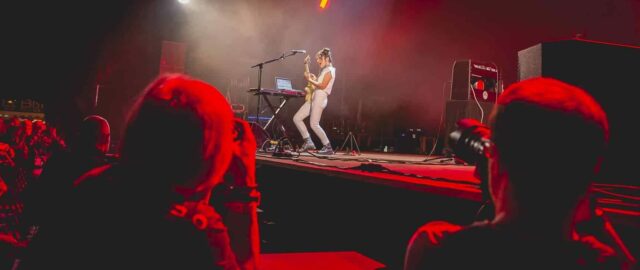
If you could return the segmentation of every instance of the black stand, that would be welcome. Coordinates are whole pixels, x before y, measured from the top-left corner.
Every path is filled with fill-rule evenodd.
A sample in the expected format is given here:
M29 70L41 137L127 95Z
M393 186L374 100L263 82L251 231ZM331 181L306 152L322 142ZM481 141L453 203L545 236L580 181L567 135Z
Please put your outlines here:
M438 157L431 157L437 146L441 133L441 129L444 123L445 127L444 135L441 141L447 141L449 135L446 123L448 122L443 122L444 116L448 117L449 113L447 110L448 106L448 102L445 98L445 90L447 89L447 85L452 82L444 82L442 90L442 97L444 104L444 110L442 113L440 122L438 127L438 131L435 139L433 143L432 149L427 156L422 162L433 162L437 161L440 163L450 163L459 164L454 156L453 150L447 145L443 148L444 156ZM450 114L453 115L458 115L456 114Z
M336 150L337 151L338 151L344 150L344 148L348 141L350 145L348 152L347 150L346 153L348 156L354 150L353 146L355 145L355 146L357 150L356 154L358 155L362 155L361 154L356 138L355 140L355 137L351 131L349 131L349 132L343 143L341 147Z
M287 97L284 100L276 110L274 107L266 96L260 94L261 88L262 73L264 65L281 60L287 57L292 56L298 53L298 51L292 51L288 54L283 53L280 57L265 61L250 67L254 68L258 67L258 85L257 89L258 93L258 99L256 113L256 122L260 127L260 122L259 117L260 115L261 101L263 97L270 108L273 114L273 116L262 129L266 131L266 129L269 125L274 119L278 122L277 114L287 101ZM279 124L283 133L283 137L277 140L277 146L274 155L279 151L284 151L283 141L290 141L287 137L286 132L283 125ZM268 137L268 141L272 140Z
M265 125L264 128L266 130L274 120L279 123L279 119L277 119L278 115L280 111L284 106L285 105L289 98L287 97L283 97L281 103L275 110L273 105L265 96L265 101L268 105L273 115ZM286 131L283 125L281 123L280 127L284 134L285 135L286 135Z
M284 126L278 118L279 113L289 99L288 97L282 97L282 100L277 108L273 109L275 108L268 98L265 97L265 101L272 112L273 115L268 121L262 129L266 131L269 127L271 123L276 122L280 128L283 136L276 140L276 144L275 149L273 155L275 156L279 156L288 157L292 155L286 153L284 141L289 142L290 148L293 148L288 138L286 130ZM277 137L276 132L272 133L271 137Z

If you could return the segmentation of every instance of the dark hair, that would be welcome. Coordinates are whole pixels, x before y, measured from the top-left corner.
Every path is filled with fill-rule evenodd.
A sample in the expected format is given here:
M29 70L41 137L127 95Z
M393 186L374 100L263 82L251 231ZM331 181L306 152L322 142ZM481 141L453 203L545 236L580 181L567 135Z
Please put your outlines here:
M328 59L330 61L328 62L333 62L332 59L331 51L330 49L325 47L326 48L321 49L317 54L323 57Z
M104 153L108 151L110 140L110 127L108 121L103 117L96 115L90 115L83 120L78 131L75 146L76 150L83 151L100 151Z
M500 164L508 173L514 197L523 205L536 205L543 201L552 203L560 208L567 207L587 190L590 183L596 176L608 139L608 124L605 113L597 102L585 91L577 87L553 79L543 78L535 78L517 83L509 87L498 99L498 109L494 112L492 140L495 144Z
M122 163L138 166L141 170L148 169L183 182L195 182L195 192L207 191L220 181L231 160L234 122L230 105L216 88L206 83L184 75L168 74L160 77L149 85L132 109L129 116L121 147L121 159Z

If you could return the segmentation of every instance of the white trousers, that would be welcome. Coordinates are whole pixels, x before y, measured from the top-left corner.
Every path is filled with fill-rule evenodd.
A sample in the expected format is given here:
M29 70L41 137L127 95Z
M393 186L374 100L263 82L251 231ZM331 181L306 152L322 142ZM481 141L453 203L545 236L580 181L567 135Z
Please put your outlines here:
M325 132L319 124L323 110L326 108L328 100L328 96L326 92L322 90L315 90L311 99L311 101L304 103L293 117L293 120L296 126L303 138L309 138L310 135L303 121L306 118L310 116L310 124L311 128L314 132L320 139L323 145L329 144L330 142Z

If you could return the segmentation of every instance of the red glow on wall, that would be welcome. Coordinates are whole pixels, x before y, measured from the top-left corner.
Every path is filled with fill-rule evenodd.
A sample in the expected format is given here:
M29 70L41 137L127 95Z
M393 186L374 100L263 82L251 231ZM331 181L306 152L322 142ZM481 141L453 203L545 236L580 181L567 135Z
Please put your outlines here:
M328 6L328 0L321 0L320 4L320 8L324 9L325 8Z

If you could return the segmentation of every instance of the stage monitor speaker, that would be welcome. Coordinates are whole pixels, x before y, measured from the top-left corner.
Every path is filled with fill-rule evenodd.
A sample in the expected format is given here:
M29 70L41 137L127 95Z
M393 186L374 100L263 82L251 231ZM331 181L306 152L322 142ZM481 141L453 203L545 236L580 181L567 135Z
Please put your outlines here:
M497 66L492 63L486 63L470 60L459 60L454 63L452 77L451 100L475 100L489 102L494 102L498 96L500 88L499 85L499 75Z
M535 77L551 77L582 88L588 92L600 103L607 114L610 124L610 143L608 152L603 165L600 182L636 183L640 176L640 171L636 169L636 162L633 157L639 154L640 150L635 129L637 120L633 120L637 114L634 109L639 106L637 95L640 90L638 79L640 72L640 47L627 45L576 39L541 43L518 52L518 79L522 80Z
M449 134L455 130L457 120L465 118L472 118L482 122L484 125L488 124L489 115L494 106L494 102L477 102L474 100L451 100L446 102L445 113L446 117L445 120L444 147L451 149L450 143ZM479 109L482 108L483 112ZM477 105L480 104L480 107Z

